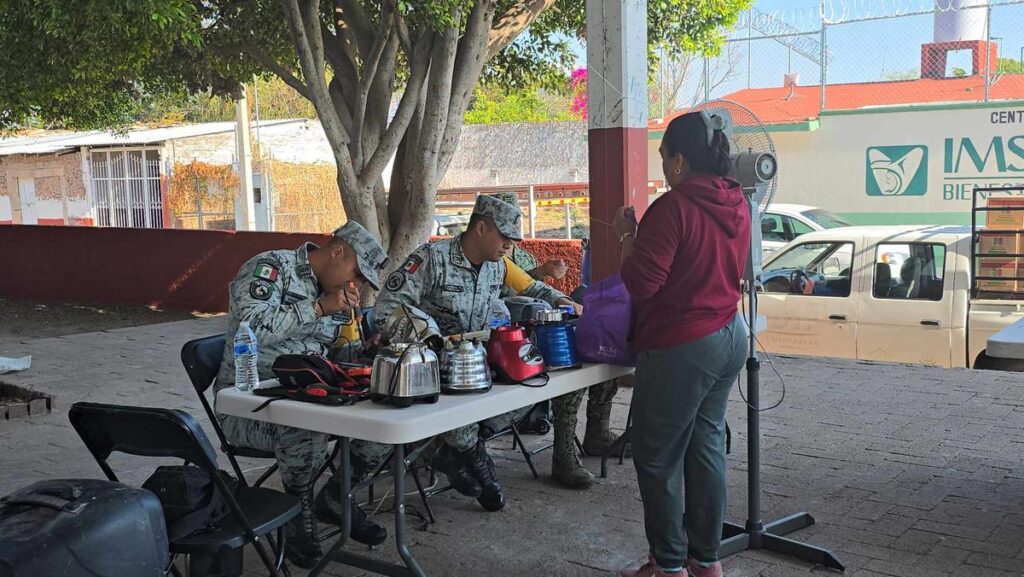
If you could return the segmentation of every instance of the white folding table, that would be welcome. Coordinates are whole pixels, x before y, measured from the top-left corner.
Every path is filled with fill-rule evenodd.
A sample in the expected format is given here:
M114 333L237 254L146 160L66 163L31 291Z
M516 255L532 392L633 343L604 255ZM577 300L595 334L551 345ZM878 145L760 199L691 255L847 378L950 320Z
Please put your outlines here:
M324 433L338 438L340 447L343 520L339 539L308 575L316 577L329 562L337 562L384 575L426 577L406 544L405 507L405 473L414 457L406 458L405 444L422 441L458 428L541 402L631 373L634 369L602 364L590 364L578 369L553 372L549 383L541 388L496 384L488 393L479 394L442 395L436 404L417 404L403 409L367 401L348 406L336 407L289 400L277 400L256 413L251 412L265 402L266 398L228 388L217 393L216 406L219 413ZM342 550L351 527L350 495L351 489L349 451L351 438L391 445L394 451L392 471L395 500L395 539L398 552L404 564L400 565Z

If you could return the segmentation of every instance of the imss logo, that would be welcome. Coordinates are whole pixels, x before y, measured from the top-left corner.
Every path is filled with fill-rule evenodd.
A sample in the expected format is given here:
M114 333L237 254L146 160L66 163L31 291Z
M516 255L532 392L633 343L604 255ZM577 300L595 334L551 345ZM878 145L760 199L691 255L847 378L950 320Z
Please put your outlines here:
M926 194L928 185L927 181L928 149L925 145L906 145L902 146L886 146L868 147L866 154L866 195L871 196L922 196Z

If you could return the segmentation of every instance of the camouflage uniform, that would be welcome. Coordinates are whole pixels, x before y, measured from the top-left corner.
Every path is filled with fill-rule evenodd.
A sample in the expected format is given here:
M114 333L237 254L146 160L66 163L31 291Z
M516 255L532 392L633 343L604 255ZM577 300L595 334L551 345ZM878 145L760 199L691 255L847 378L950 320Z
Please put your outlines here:
M217 390L234 385L235 373L232 337L236 332L241 321L248 321L258 343L258 375L261 380L274 378L271 366L279 355L293 353L311 353L327 355L351 321L349 315L338 313L318 318L314 310L315 301L321 294L321 288L309 262L308 253L318 247L312 243L307 243L295 250L277 250L261 253L244 264L230 285L228 321L224 357L215 386ZM311 484L324 463L329 436L325 434L228 415L218 415L228 441L235 445L273 452L277 459L282 480L286 486L303 487ZM352 453L369 462L376 462L388 451L387 446L353 440ZM367 272L360 261L360 270L372 285L378 285L379 271ZM382 263L387 258L378 245L371 257ZM357 252L370 250L356 246Z
M553 461L553 471L557 479L567 485L579 488L589 485L593 478L583 467L576 452L575 436L578 420L578 412L584 396L584 389L553 399L555 442ZM617 383L613 380L590 387L586 411L587 423L584 447L588 454L601 454L606 446L616 439L609 429L611 403L617 391ZM528 251L517 246L509 257L514 263L538 280L542 280L537 259ZM497 193L495 197L514 206L518 206L518 196L514 193ZM502 299L513 295L510 291L503 291Z
M382 327L394 309L403 303L417 307L435 319L441 330L446 335L480 331L488 328L488 315L492 302L499 299L502 289L509 284L509 272L517 272L524 277L521 271L506 259L495 262L483 262L478 271L463 254L460 236L422 246L409 256L404 265L388 277L378 298L375 310L375 320ZM474 424L444 434L444 441L457 451L466 451L477 443L479 426ZM540 281L532 281L525 289L518 287L513 292L545 300L553 305L567 296ZM482 423L491 430L499 430L507 427L510 416L503 415Z

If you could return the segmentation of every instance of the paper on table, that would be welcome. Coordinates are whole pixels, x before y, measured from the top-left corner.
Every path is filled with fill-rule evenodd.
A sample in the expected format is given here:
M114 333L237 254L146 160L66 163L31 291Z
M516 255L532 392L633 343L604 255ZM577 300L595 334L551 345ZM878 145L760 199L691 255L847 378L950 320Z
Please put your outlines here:
M31 355L19 358L0 357L0 374L27 370L31 364Z

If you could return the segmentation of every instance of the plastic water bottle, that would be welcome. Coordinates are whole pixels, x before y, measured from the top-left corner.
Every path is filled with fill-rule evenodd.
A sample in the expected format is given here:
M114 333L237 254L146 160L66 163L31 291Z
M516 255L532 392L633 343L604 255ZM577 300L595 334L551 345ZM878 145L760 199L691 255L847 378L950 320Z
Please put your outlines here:
M503 301L499 299L491 303L488 315L488 325L490 329L493 329L504 326L509 326L511 323L511 315L509 310Z
M259 380L257 366L258 347L255 335L247 321L242 321L235 336L233 345L235 368L235 387L241 391L249 391L254 389Z

